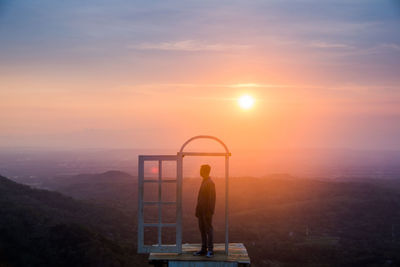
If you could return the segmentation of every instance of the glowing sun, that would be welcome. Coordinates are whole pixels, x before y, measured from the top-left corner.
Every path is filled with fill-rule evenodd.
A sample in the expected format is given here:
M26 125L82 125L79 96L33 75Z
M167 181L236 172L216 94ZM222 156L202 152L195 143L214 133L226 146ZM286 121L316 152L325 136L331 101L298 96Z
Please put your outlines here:
M253 97L249 95L242 95L238 100L238 102L239 106L243 109L249 109L253 106L255 101Z

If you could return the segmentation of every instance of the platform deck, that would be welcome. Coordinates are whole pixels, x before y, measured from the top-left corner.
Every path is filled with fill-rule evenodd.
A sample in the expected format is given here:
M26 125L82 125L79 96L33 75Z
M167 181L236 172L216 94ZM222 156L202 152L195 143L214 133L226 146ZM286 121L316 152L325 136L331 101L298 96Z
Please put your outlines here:
M225 262L235 262L242 265L250 265L250 259L244 244L240 243L229 243L229 255L225 254L225 243L215 243L214 246L214 257L210 258L203 256L194 256L193 253L201 249L201 244L182 244L182 254L172 253L150 253L149 258L149 262L151 263L177 261L196 261Z

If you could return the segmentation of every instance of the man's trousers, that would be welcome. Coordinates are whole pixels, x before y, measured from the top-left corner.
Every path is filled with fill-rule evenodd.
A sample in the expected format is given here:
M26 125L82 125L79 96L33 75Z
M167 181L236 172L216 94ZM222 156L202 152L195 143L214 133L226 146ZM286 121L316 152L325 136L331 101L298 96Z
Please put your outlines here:
M201 235L202 243L202 251L206 251L208 249L209 251L213 251L213 232L212 219L212 215L200 215L198 218L199 227Z

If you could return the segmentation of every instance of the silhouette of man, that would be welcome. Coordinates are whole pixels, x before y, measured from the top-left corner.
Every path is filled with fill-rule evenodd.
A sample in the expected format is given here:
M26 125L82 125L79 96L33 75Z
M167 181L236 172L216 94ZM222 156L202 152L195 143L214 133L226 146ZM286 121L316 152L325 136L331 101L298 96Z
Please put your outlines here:
M205 255L210 258L214 256L213 249L213 234L212 217L214 213L216 197L215 185L209 176L211 168L209 165L202 165L200 169L200 174L203 178L202 183L199 190L197 203L195 216L198 218L199 227L201 235L202 242L202 246L200 251L194 253L195 256Z

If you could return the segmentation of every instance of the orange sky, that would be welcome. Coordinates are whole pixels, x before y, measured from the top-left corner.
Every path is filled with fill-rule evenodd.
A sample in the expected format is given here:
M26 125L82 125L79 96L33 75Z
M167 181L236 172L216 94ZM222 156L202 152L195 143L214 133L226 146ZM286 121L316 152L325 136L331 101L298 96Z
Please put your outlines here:
M104 147L109 148L178 148L189 137L200 134L217 135L234 149L303 148L400 149L400 64L400 38L398 34L399 16L394 10L399 6L384 4L373 17L368 15L376 9L376 4L343 4L341 12L332 11L329 3L325 6L315 1L305 2L297 9L291 5L274 2L267 7L261 3L237 3L228 8L219 3L207 2L193 6L172 2L171 6L152 4L125 7L129 4L122 1L110 9L104 2L99 7L90 2L79 8L72 2L59 6L43 0L42 7L17 2L2 7L0 34L3 40L0 45L0 146L22 146L58 148ZM244 112L237 106L237 98L244 93L252 95L256 100L255 107ZM320 5L319 14L310 13L307 7L311 2L313 7ZM292 15L292 8L298 11Z

